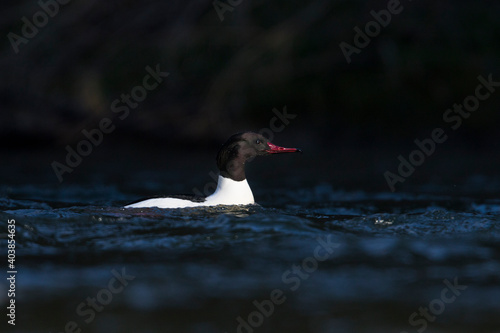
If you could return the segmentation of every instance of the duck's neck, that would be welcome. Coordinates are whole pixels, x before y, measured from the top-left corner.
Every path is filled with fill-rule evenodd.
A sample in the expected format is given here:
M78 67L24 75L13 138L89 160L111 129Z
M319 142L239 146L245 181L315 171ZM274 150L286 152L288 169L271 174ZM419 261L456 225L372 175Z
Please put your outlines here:
M254 199L253 194L248 183L246 179L239 181L224 177L223 175L219 175L218 180L217 188L213 194L206 198L206 202L211 204L232 205L242 205L251 204L255 203Z
M245 165L246 159L242 156L237 156L236 158L232 159L225 164L219 173L225 178L230 179L236 181L242 181L246 179L245 170Z

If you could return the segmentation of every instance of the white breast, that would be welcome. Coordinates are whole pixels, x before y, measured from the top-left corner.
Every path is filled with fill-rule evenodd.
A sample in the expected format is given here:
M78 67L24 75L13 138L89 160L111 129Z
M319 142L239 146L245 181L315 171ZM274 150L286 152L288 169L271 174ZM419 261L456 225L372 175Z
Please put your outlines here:
M231 179L223 177L219 175L217 188L213 194L207 197L204 202L193 202L189 200L185 200L176 198L157 198L145 200L140 202L125 206L125 208L146 208L150 207L167 208L178 208L197 207L223 205L245 205L255 203L252 191L251 190L246 179L242 181L235 181Z
M251 204L255 203L254 200L253 194L248 183L246 179L242 181L235 181L229 178L226 178L219 175L217 188L213 194L206 198L206 200L202 205L240 205Z

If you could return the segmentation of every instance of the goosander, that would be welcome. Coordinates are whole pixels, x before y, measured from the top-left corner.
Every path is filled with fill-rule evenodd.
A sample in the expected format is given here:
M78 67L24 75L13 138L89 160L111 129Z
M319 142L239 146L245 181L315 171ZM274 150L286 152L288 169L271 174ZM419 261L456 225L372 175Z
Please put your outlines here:
M286 148L278 146L270 142L263 136L257 133L251 132L233 134L222 146L218 152L216 159L219 172L217 188L213 194L205 198L195 197L179 196L149 199L127 205L125 208L147 208L151 207L166 208L180 208L225 205L246 205L255 203L252 191L246 179L245 172L245 163L257 156L261 156L280 153L290 153L301 152L301 150L296 148Z

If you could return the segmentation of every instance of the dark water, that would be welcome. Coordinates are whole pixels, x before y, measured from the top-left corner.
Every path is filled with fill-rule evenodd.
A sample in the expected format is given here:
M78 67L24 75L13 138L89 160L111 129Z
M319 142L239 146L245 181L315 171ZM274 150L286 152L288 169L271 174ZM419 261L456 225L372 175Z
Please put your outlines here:
M161 189L184 190L180 175L161 176L135 171L133 185L101 185L69 182L57 187L32 183L5 185L0 189L0 228L7 231L7 220L15 218L17 227L17 326L8 331L29 332L76 332L169 332L418 332L500 332L500 198L469 195L450 195L437 190L432 193L394 193L379 191L342 190L326 180L303 184L263 178L250 181L260 205L245 207L223 207L168 210L154 209L124 209L120 206L141 196L161 191L158 184L141 180L148 177L165 180ZM96 298L95 310L86 303L88 298ZM6 293L2 292L0 299L5 306ZM0 242L2 249L7 249L4 237ZM114 278L122 274L122 283Z

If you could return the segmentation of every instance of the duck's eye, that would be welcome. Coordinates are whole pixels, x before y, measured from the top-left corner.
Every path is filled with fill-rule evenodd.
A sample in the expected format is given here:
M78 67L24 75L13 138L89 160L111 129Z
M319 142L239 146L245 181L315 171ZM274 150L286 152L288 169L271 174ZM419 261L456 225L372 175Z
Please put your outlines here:
M260 144L261 142L262 141L258 139L254 142L257 144Z

